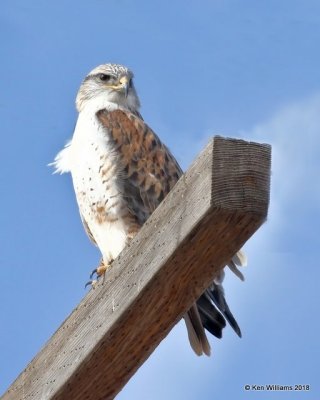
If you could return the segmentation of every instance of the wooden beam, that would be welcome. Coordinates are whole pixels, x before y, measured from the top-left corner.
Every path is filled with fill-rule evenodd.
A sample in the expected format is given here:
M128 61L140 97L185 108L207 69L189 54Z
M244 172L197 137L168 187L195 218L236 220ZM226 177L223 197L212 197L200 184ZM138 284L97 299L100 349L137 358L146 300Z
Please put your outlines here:
M112 399L121 389L193 303L209 285L215 275L266 219L269 200L271 146L238 140L215 137L208 145L145 224L137 236L121 254L107 274L104 284L99 284L95 290L91 290L11 386L1 400L53 399L92 400Z

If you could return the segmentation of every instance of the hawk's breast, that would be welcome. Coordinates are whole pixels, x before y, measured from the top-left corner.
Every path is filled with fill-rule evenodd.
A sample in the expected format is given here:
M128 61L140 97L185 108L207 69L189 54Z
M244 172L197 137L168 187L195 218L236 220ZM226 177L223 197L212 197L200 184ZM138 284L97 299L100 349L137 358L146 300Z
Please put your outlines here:
M81 216L91 235L103 254L104 258L116 258L126 244L126 229L124 217L125 211L125 207L122 194L120 189L121 185L119 178L119 164L111 142L105 132L95 115L92 115L82 112L79 116L72 141L72 165L71 170L75 192Z

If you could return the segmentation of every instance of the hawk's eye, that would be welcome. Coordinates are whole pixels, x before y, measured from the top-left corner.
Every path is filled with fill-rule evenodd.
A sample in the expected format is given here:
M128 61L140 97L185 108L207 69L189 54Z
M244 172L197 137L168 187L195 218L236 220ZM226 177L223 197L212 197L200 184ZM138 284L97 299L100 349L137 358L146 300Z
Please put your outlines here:
M109 81L111 78L111 76L107 74L100 74L99 77L100 80L103 81Z

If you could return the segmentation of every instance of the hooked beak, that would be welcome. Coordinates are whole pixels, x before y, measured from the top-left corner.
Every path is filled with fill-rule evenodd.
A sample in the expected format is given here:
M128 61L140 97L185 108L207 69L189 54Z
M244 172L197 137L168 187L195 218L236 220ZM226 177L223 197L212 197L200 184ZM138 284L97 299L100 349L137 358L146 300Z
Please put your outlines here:
M121 88L121 89L124 93L125 97L129 96L128 95L129 87L129 82L127 77L125 76L124 76L120 78L119 83L119 88Z

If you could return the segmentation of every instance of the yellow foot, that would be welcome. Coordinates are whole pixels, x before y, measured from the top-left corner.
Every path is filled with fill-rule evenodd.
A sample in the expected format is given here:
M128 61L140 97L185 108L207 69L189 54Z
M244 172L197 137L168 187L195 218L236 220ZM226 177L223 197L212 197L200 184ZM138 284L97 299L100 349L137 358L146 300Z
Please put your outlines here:
M95 288L98 282L98 281L102 276L104 280L104 278L106 271L111 267L113 260L110 261L109 264L106 265L102 259L99 265L96 269L94 269L90 275L90 281L87 282L85 286L85 288L90 285L93 289ZM97 279L92 279L95 274L97 275Z
M110 261L109 264L105 264L103 260L103 258L100 262L99 266L91 272L90 279L92 279L95 274L97 275L97 279L98 279L102 276L104 276L106 271L111 267L113 260Z

